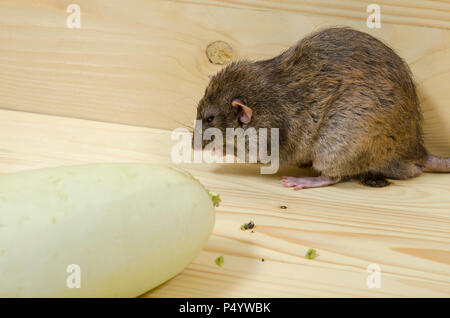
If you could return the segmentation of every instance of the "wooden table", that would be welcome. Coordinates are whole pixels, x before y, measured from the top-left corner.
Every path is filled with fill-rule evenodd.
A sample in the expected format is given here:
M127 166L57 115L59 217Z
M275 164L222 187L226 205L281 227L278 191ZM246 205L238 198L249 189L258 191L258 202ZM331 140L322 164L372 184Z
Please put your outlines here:
M73 1L34 1L2 0L0 6L0 174L42 167L95 162L135 162L170 163L171 130L182 125L191 125L195 117L195 106L208 81L207 75L221 68L210 64L203 51L208 43L219 39L230 43L234 49L233 58L264 58L274 55L317 28L335 24L348 25L382 38L399 52L410 64L418 84L425 120L426 145L433 153L450 156L450 5L442 2L416 1L379 1L384 13L382 29L370 30L365 26L367 1L218 1L120 1L78 0L82 13L82 29L66 29L66 7ZM275 175L260 175L258 165L232 164L182 164L208 188L221 194L222 199L213 234L202 252L180 275L144 295L148 297L309 297L450 296L450 175L426 173L416 179L401 181L382 189L369 188L352 181L325 188L295 191L281 187L280 176L310 174L308 170L284 167ZM378 264L381 269L381 288L367 288L369 264ZM240 230L240 225L251 220L256 223L254 233ZM311 246L320 254L312 261L303 256ZM226 263L220 269L213 260L221 254Z

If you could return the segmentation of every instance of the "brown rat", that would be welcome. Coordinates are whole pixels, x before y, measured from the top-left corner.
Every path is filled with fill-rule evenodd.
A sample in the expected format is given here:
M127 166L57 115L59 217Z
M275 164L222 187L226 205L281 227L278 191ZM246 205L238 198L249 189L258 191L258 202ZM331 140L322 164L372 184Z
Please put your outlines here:
M300 166L310 165L321 173L320 177L283 177L283 186L298 189L330 185L355 176L361 178L362 184L378 187L390 184L385 178L406 179L420 175L423 168L446 172L450 172L450 158L440 158L428 154L424 146L422 134L422 118L415 86L408 66L392 49L368 34L347 28L329 28L308 36L278 56L271 59L253 62L245 60L231 63L212 78L197 108L197 119L203 121L203 129L211 127L219 128L225 137L225 128L279 128L280 163L293 164Z

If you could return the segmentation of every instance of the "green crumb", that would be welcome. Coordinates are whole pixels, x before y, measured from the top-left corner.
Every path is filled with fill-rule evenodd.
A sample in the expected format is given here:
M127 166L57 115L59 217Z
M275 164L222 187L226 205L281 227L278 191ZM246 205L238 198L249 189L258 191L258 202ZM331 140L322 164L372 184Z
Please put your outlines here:
M240 228L243 231L250 229L252 229L256 226L255 225L253 221L250 221L250 222L242 224Z
M308 250L305 255L305 258L309 259L313 259L316 258L317 254L315 249L311 248L309 249Z
M214 206L217 207L218 207L220 202L221 202L220 195L211 191L207 190L207 192L210 197L212 201Z
M56 219L53 215L52 220L52 224L56 224Z
M217 266L222 267L224 263L224 257L222 256L218 256L220 257L216 258L215 262Z

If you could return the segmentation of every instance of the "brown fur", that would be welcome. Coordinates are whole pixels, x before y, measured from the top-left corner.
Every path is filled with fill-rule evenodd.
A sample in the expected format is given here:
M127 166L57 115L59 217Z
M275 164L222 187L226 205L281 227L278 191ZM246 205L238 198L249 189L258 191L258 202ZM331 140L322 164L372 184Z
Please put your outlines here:
M422 133L422 118L415 86L408 66L392 49L368 34L347 28L330 28L308 36L280 55L268 60L253 62L245 60L231 63L212 78L203 98L198 105L197 119L203 119L204 128L215 127L222 129L224 135L226 127L264 127L269 128L276 127L280 129L280 162L302 166L311 163L314 169L331 178L360 176L364 184L375 186L387 185L383 178L406 179L420 174L427 159L427 152L424 147ZM237 97L253 110L253 117L248 125L239 122L237 112L230 104ZM215 116L211 124L204 121L209 116Z

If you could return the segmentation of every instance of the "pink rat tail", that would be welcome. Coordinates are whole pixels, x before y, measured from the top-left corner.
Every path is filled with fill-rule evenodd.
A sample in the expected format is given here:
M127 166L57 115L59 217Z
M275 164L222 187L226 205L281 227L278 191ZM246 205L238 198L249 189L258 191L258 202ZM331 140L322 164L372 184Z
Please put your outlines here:
M441 172L450 172L450 158L443 158L431 155L428 155L424 165L424 167L430 171Z

